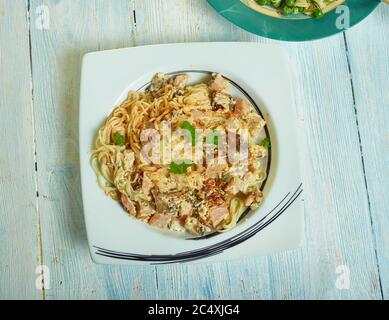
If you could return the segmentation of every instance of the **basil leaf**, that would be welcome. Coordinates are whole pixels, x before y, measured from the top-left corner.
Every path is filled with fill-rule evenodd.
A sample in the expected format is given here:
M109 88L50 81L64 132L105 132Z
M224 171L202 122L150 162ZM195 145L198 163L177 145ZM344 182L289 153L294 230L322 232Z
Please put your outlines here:
M126 144L125 137L123 137L120 133L116 132L114 136L114 140L116 144L120 146L124 146Z
M174 162L172 163L171 164L169 170L171 173L178 174L185 174L188 168L194 165L192 164L194 163L185 163L187 162L179 163Z
M270 140L269 138L265 138L262 143L262 145L265 149L269 150L270 146Z

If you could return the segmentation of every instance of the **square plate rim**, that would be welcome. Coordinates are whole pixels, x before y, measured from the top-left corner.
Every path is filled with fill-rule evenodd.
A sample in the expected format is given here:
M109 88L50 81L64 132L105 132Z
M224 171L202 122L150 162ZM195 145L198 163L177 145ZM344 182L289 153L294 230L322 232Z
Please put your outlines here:
M83 133L82 124L83 126L82 116L84 102L85 96L83 78L84 80L85 64L90 58L99 57L109 58L113 54L122 54L134 52L136 50L153 50L159 48L171 48L179 46L195 47L210 46L244 46L252 48L271 48L277 50L286 57L286 55L279 46L271 44L262 44L246 42L197 42L195 43L187 43L165 44L158 44L136 47L131 47L125 48L90 52L84 55L82 67L82 75L80 97L80 111L79 132L81 137ZM83 178L83 167L81 159L82 155L80 154L80 161L82 181L82 191L84 213L86 225L87 225L88 241L90 241L91 226L88 222L88 218L85 206L84 192L85 184L86 183ZM93 260L99 263L119 263L119 261L110 261L98 259L94 253L91 243L89 242L90 247ZM300 237L292 247L300 246L303 237L303 233L300 233ZM290 72L289 70L285 70L289 79L289 83L291 81ZM289 90L293 101L293 93L290 87ZM82 149L82 142L80 138L80 153Z

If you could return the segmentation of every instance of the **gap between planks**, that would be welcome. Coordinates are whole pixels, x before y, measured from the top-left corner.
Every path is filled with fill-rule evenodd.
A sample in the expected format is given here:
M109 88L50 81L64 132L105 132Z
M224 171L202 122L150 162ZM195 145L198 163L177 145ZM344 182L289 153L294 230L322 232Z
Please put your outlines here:
M374 253L375 257L378 276L379 284L381 299L384 299L384 295L383 291L381 275L378 257L376 236L375 238L374 233L374 225L372 215L371 206L371 202L367 180L366 173L366 169L363 150L361 135L359 125L359 120L355 94L353 78L352 77L352 71L349 54L347 38L346 32L343 32L343 38L345 46L346 57L347 61L350 78L350 84L352 92L353 105L354 109L355 119L357 131L361 158L361 162L363 171L364 183L365 187L368 206L369 218L373 237L374 245Z
M128 15L129 21L129 28L130 28L129 32L133 41L133 45L136 46L137 46L136 37L137 39L137 19L136 6L134 0L128 0L130 1L129 4L130 11ZM131 12L131 8L132 10L132 15Z
M34 95L33 72L32 46L31 29L31 0L26 0L26 20L28 31L29 52L30 66L30 87L32 100L31 107L32 129L32 138L34 158L34 175L36 195L35 208L36 211L37 225L38 251L40 272L40 276L42 280L42 287L41 294L42 300L46 300L45 283L44 275L44 271L43 264L44 266L43 253L42 232L40 215L39 206L39 199L38 176L37 147L36 138L36 130L35 107Z

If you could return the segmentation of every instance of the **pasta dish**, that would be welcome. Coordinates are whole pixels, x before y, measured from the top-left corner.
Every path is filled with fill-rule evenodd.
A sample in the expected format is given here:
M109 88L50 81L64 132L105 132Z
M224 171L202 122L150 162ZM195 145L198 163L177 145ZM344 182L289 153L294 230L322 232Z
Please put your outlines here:
M119 202L128 214L155 227L180 232L188 232L195 236L202 236L214 232L224 232L236 226L243 213L249 208L255 209L263 202L262 184L266 178L266 168L264 164L268 156L270 141L264 133L266 123L249 102L243 99L233 97L228 90L230 83L219 74L215 74L205 82L192 84L187 74L169 76L159 73L153 78L149 87L143 92L129 92L127 99L114 109L98 132L95 147L92 153L91 163L97 175L99 184L108 196Z

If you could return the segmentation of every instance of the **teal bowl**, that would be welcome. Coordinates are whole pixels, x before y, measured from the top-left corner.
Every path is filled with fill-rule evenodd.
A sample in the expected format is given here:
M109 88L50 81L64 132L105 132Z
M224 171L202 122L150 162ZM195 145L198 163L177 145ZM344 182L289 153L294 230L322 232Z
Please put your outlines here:
M310 18L302 19L276 18L258 12L245 5L239 0L207 0L210 4L217 12L236 25L252 33L271 39L286 41L306 41L324 38L344 31L345 30L342 26L342 14L346 11L342 10L332 10L319 19ZM348 7L350 20L349 27L354 26L368 16L379 4L381 0L349 0L342 4Z

